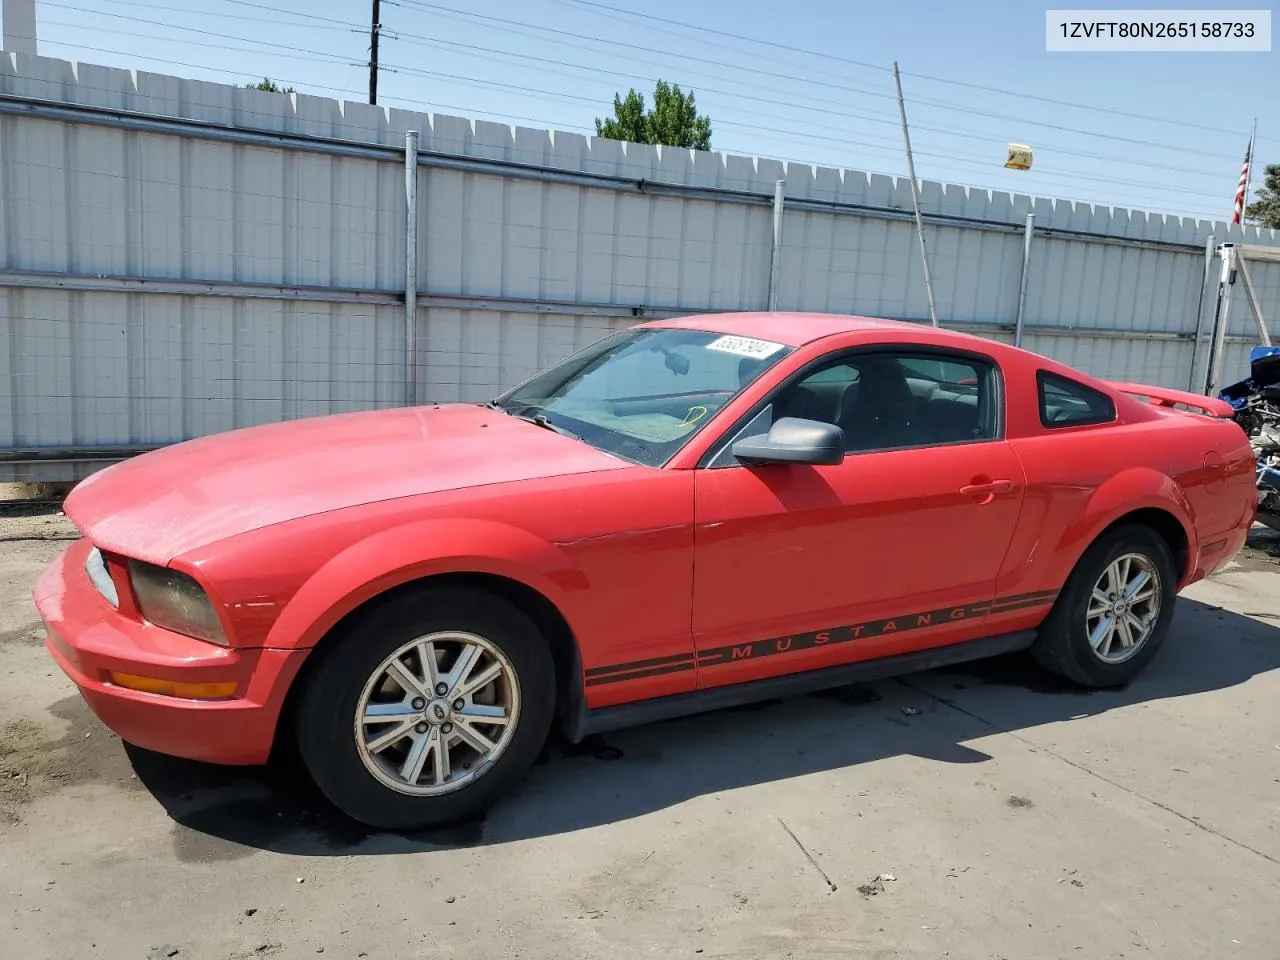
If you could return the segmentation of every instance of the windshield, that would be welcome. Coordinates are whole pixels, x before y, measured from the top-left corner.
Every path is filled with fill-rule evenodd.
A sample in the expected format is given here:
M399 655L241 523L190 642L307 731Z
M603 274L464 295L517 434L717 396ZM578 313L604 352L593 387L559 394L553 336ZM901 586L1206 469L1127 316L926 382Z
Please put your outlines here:
M494 401L494 406L512 415L527 418L571 434L604 451L644 465L660 466L698 433L732 398L793 349L771 341L675 328L633 328L606 338L559 363Z

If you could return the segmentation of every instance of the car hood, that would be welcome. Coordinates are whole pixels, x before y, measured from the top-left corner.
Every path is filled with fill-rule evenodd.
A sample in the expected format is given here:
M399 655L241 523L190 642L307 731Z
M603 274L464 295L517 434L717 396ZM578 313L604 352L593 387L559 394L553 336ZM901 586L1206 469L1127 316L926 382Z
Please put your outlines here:
M356 505L470 487L621 468L629 465L586 444L482 406L457 404L325 416L231 431L173 445L106 468L90 476L73 490L64 506L68 516L98 547L161 565L188 551L225 538L278 523Z

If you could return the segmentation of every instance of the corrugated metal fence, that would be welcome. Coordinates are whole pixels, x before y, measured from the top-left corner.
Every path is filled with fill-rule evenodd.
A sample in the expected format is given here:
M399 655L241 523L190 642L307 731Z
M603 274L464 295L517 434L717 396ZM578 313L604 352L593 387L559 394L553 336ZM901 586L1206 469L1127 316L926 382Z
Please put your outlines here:
M927 312L906 180L748 158L649 147L296 95L285 95L6 53L0 64L0 410L0 480L79 477L89 458L267 421L404 403L484 399L607 332L641 318L716 310L764 309L770 300L775 182L785 181L776 291L778 307L924 320ZM1206 242L1280 243L1275 232L925 182L922 187L939 314L945 325L1011 341L1021 318L1021 345L1103 376L1185 387L1203 360L1217 277L1206 286ZM417 131L415 338L406 325L406 132ZM1235 308L1224 369L1227 381L1242 374L1254 335L1247 309ZM1253 278L1266 310L1280 316L1280 263L1256 266ZM1023 263L1028 215L1035 215L1029 259Z

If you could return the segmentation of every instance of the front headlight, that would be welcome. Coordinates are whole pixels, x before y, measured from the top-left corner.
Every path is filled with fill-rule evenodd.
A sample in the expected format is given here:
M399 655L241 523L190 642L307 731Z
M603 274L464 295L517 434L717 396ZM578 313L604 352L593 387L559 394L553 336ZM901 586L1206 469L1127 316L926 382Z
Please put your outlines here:
M179 571L130 559L128 563L129 574L140 612L151 623L169 630L224 646L229 644L219 618L208 595L194 579Z
M86 559L85 570L92 584L107 601L115 608L119 609L119 601L118 592L107 568L104 556L99 549L95 547L91 550Z

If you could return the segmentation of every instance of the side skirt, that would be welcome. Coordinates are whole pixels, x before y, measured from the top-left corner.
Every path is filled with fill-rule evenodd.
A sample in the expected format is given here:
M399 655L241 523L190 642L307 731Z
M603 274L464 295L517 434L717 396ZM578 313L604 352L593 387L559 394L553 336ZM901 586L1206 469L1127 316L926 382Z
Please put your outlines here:
M873 681L1029 649L1037 635L1034 629L893 656L773 677L596 709L588 708L580 695L564 720L564 735L575 744L591 735L767 700L794 696L845 685Z

